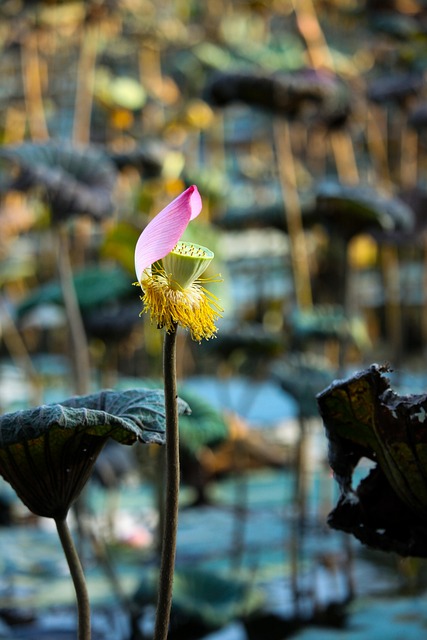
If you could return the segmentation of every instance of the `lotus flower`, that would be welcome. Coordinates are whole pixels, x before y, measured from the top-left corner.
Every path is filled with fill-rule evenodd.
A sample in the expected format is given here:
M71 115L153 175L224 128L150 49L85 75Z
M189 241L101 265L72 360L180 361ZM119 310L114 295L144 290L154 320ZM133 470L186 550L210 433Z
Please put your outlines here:
M138 283L143 291L143 312L149 312L153 321L171 333L177 324L189 330L193 339L199 341L203 338L210 339L216 332L215 320L220 316L222 310L217 303L217 298L203 287L201 277L214 257L213 252L202 246L180 240L190 221L198 216L202 208L202 202L197 187L193 185L181 194L160 212L144 229L137 242L135 252L135 266Z

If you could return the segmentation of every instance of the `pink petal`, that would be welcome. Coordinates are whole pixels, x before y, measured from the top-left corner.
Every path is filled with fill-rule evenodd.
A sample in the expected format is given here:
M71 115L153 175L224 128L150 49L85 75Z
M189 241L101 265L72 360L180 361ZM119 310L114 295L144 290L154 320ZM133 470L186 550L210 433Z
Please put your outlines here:
M202 207L202 201L197 188L194 184L176 198L151 220L141 234L137 242L135 250L135 269L139 282L144 270L168 254L175 246L183 234L190 221L199 215Z

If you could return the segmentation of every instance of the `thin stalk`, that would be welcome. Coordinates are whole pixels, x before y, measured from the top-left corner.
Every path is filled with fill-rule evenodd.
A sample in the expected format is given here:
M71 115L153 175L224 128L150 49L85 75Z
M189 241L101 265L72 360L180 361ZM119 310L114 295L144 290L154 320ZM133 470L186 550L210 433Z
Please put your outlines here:
M91 636L90 615L90 605L86 582L82 566L73 541L66 519L55 519L56 526L61 543L69 568L76 594L78 613L78 640L90 640Z
M49 139L49 134L47 126L43 101L42 76L38 46L37 30L33 30L25 39L21 47L23 83L28 122L31 138L38 141Z
M381 248L381 257L384 282L384 287L386 299L385 303L386 325L387 333L394 350L394 357L393 362L397 367L401 364L403 355L402 332L402 313L401 302L402 294L399 275L399 256L397 247L391 244L386 243Z
M292 0L298 29L306 44L308 58L314 69L328 69L334 71L335 63L319 21L316 3L312 0ZM340 179L346 184L357 184L360 180L352 141L349 133L343 129L330 132L330 143Z
M176 373L176 325L174 330L165 334L163 353L163 366L165 401L166 429L166 488L160 569L154 640L166 640L168 635L172 596L176 551L176 544L178 520L179 485L180 476L179 459L179 439Z
M74 376L75 392L80 395L87 394L90 387L90 364L88 344L80 309L74 284L72 269L70 261L68 238L66 229L62 227L58 227L58 236L57 263L65 310L69 328L74 371Z
M339 178L342 183L350 185L357 185L359 182L359 175L353 146L351 138L349 134L344 128L330 131L329 138Z
M390 186L392 183L389 167L388 152L388 143L386 131L387 127L387 116L383 109L374 104L368 105L366 107L367 122L366 127L366 136L368 151L372 161L373 169L372 181L390 190Z
M90 141L90 131L93 97L93 90L96 61L99 41L99 28L97 24L87 26L82 36L82 42L78 67L78 77L75 102L75 110L73 128L73 142L80 144L88 144Z
M292 149L289 123L285 120L276 119L274 126L278 173L285 205L285 211L288 233L290 241L292 266L296 299L299 309L310 309L313 305L308 254L303 224L301 206L298 190L294 155Z
M11 357L20 368L24 371L31 386L31 402L36 406L41 404L43 393L43 385L41 377L37 372L31 358L24 340L8 308L2 295L0 293L0 310L5 322L5 326L1 327L3 333L2 338L7 349Z
M295 14L298 29L306 43L309 60L311 65L315 68L325 68L334 69L334 62L328 45L319 22L317 12L313 0L291 0Z
M416 130L411 128L405 120L402 127L401 136L400 172L400 186L404 189L413 189L416 187L418 180L418 134ZM402 114L402 119L404 119L406 115Z

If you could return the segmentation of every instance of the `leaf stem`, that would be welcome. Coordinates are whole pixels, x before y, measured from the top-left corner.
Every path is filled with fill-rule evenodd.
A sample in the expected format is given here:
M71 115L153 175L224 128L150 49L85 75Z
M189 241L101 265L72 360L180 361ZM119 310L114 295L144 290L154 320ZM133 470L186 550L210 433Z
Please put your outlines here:
M175 564L178 517L179 485L180 478L179 457L179 440L177 394L176 371L176 324L173 331L165 333L163 353L163 366L165 401L166 429L166 487L164 519L158 594L154 640L166 640L168 634L172 597L173 581Z
M80 559L76 550L66 519L57 518L55 522L58 533L70 571L76 594L78 613L78 640L91 640L90 610L90 606L86 582Z
M69 241L66 228L62 225L58 225L57 230L58 243L57 252L57 265L62 294L70 333L70 343L74 377L75 391L78 395L83 395L88 394L90 386L90 360L87 339L74 282L70 256Z

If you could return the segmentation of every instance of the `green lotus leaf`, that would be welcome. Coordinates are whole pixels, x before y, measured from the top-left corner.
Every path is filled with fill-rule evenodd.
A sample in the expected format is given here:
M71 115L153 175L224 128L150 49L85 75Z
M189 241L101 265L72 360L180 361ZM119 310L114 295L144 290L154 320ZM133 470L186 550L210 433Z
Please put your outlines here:
M297 343L303 343L311 339L320 339L324 340L332 338L348 342L355 345L360 349L366 349L369 345L369 338L365 322L362 318L353 316L349 318L342 307L339 305L317 305L310 309L293 309L289 315L289 324L291 329L293 340Z
M178 389L179 397L190 406L191 410L180 417L179 424L180 446L189 454L196 458L204 447L214 447L224 442L229 436L229 426L222 412L218 410L199 393L183 385L179 385ZM143 384L145 388L159 389L163 383L159 380L151 379L144 379Z
M127 273L119 267L93 266L77 272L73 275L73 280L79 305L83 312L95 310L113 302L133 297L134 292L131 279ZM19 319L41 304L51 304L64 305L62 289L58 281L50 281L35 289L17 305L15 310Z
M10 483L26 506L37 515L55 518L64 518L73 502L78 496L89 477L97 457L109 437L120 443L129 445L135 442L164 444L165 421L164 396L163 391L142 389L119 392L106 390L91 395L73 397L58 404L46 405L3 415L0 419L0 474ZM179 400L178 409L181 414L189 410L187 404Z
M219 444L224 442L229 436L229 427L222 413L217 410L199 394L184 388L179 391L181 397L191 406L191 414L182 416L179 425L181 446L196 457L204 447L214 447Z
M329 363L324 358L320 358L313 355L301 354L288 354L285 360L274 361L271 367L271 375L273 380L277 382L283 391L288 394L294 399L298 406L298 412L301 417L310 418L318 415L318 409L316 401L316 395L332 377L332 369Z
M197 568L177 569L174 579L172 610L172 619L177 627L180 620L187 623L190 619L193 623L203 624L206 629L213 629L225 626L233 620L244 615L248 615L259 609L263 603L262 593L253 588L253 582L243 578L226 576L202 569ZM141 583L134 597L138 604L146 604L154 601L157 585L157 581L153 575Z

